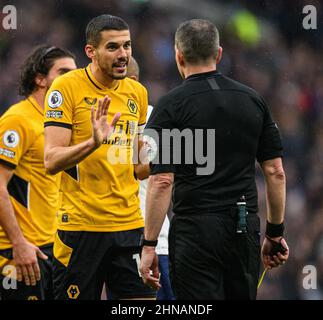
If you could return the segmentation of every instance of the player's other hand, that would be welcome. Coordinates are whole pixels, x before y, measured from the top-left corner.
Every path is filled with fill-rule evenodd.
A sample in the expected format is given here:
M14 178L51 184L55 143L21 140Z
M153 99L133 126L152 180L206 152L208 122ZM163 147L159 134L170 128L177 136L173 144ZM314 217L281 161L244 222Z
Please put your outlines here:
M140 272L144 283L153 289L156 290L160 289L161 287L159 280L158 257L156 256L155 247L143 246L140 264Z
M284 264L288 260L289 254L289 248L284 238L280 237L272 238L267 238L267 236L264 240L261 251L261 255L264 266L264 267L269 269L277 267Z
M108 110L112 99L107 96L98 100L98 107L96 111L92 105L91 112L92 134L93 141L96 147L98 147L105 141L109 138L112 133L115 126L121 115L118 111L114 116L110 124L107 121Z
M17 277L17 281L24 281L27 286L31 285L33 286L37 284L35 283L41 279L41 275L37 257L46 261L48 258L39 248L28 241L25 240L13 245L13 259L16 267Z

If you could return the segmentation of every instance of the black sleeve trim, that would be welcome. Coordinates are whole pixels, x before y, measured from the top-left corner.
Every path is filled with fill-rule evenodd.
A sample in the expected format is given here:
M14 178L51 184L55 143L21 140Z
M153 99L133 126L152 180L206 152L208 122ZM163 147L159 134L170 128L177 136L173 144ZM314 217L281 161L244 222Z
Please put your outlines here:
M15 169L16 167L16 165L9 162L5 160L1 159L0 158L0 163L7 167L11 169Z
M55 126L62 127L70 129L72 129L72 125L67 123L58 122L50 121L51 122L46 122L44 123L44 127L51 126Z
M283 158L283 153L278 153L275 155L273 154L264 156L260 158L257 158L257 160L260 164L261 163L268 160L272 160L278 158Z

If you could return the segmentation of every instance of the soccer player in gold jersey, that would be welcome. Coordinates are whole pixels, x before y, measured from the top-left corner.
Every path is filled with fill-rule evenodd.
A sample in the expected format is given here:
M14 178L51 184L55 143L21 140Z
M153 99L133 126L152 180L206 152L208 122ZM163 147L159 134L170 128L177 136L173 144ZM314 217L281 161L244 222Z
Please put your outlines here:
M22 69L20 85L20 94L27 98L12 106L0 119L0 292L3 300L12 299L43 299L52 298L52 250L56 228L56 215L58 208L59 175L51 176L46 174L43 162L44 147L43 109L46 92L56 77L76 68L73 54L64 49L46 45L37 48L26 60ZM19 282L16 283L15 275Z
M87 27L85 53L92 61L86 68L76 70L57 79L53 84L47 95L47 103L45 113L45 166L48 172L52 174L62 171L61 189L62 193L62 206L58 214L58 231L54 245L54 290L56 299L99 299L105 281L113 299L155 299L155 292L143 284L138 269L140 250L140 242L144 225L139 206L137 177L147 177L147 166L133 165L132 159L136 158L135 149L136 141L145 125L148 101L146 89L139 83L126 77L128 63L131 56L131 40L128 24L121 18L109 15L101 15L91 20Z

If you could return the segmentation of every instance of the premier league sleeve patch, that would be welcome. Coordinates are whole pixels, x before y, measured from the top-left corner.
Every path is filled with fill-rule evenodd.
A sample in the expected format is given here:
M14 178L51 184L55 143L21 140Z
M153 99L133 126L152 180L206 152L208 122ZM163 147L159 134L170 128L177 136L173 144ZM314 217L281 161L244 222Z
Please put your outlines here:
M48 97L48 106L53 109L57 108L61 106L63 102L63 97L61 93L57 90L53 90Z
M4 145L10 148L13 148L17 146L20 140L19 134L15 131L13 130L9 130L4 133L3 140Z

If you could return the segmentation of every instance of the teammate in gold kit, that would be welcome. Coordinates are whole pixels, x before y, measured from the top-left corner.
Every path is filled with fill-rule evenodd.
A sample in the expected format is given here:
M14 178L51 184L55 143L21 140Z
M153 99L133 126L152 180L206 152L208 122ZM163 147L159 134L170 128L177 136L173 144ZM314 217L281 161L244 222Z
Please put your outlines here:
M23 65L20 84L20 94L27 98L11 107L0 119L0 291L2 300L15 299L49 299L53 297L52 290L52 250L56 228L56 215L58 207L59 176L46 175L44 165L44 140L43 117L44 101L46 93L54 79L60 75L76 68L74 57L69 51L60 48L48 46L41 46L34 51ZM17 287L13 284L15 272L18 280Z
M45 166L48 172L52 174L62 171L61 191L62 195L62 206L58 215L58 231L54 245L54 290L56 299L100 299L103 284L105 281L109 289L109 295L115 299L150 299L155 297L155 292L143 284L138 271L140 248L140 241L144 225L139 206L137 177L143 177L147 175L145 166L138 165L134 166L132 160L136 155L134 146L137 138L145 124L148 101L146 89L139 83L126 77L128 63L131 56L131 39L128 25L120 18L109 15L101 15L91 20L87 27L85 52L92 61L85 69L78 69L59 78L54 82L47 95L45 115Z

